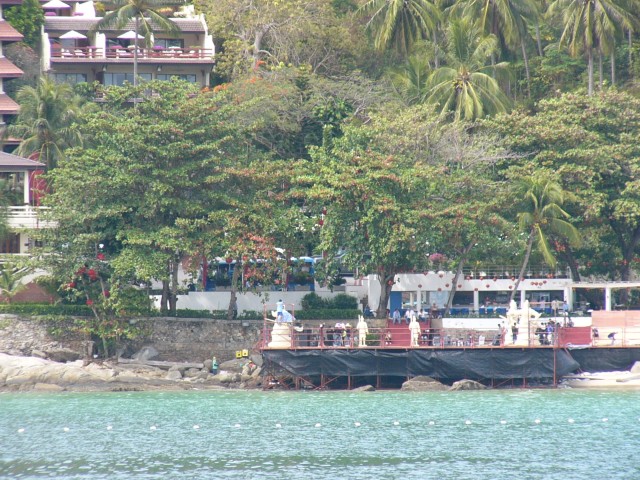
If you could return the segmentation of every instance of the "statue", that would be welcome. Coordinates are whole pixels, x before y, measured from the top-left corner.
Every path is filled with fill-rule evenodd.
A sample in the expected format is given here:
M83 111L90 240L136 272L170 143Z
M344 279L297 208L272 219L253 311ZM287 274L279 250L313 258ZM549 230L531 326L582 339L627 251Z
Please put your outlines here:
M358 332L358 347L366 347L366 337L369 332L368 326L362 315L359 315L359 320L356 327Z
M411 346L415 347L419 346L419 338L421 330L421 328L415 317L412 317L410 322L409 324L409 328L411 335Z
M271 336L271 340L268 344L268 348L291 348L291 324L295 321L295 317L289 312L283 309L282 312L272 311L272 315L276 320L273 326ZM299 326L294 326L293 329L297 332L303 332L303 327Z
M529 301L525 300L521 309L518 309L515 301L511 300L509 308L505 317L499 316L505 320L505 326L510 325L513 331L514 327L518 332L521 328L528 332L530 331L530 323L532 319L536 320L542 315L540 313L530 307ZM522 343L528 343L529 341L528 336ZM516 344L517 336L514 340L514 344Z

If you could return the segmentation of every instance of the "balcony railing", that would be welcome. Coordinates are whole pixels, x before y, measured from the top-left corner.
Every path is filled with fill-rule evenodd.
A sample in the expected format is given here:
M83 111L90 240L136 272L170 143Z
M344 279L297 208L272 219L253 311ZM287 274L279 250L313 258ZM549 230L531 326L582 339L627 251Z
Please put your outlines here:
M11 228L44 228L52 226L50 222L43 221L38 218L38 214L49 207L35 207L28 205L24 205L22 206L12 206L6 207L6 215L8 226Z
M110 47L106 49L92 46L87 47L65 48L56 47L51 49L51 58L74 59L134 59L134 48ZM214 55L213 49L195 48L165 47L144 48L138 47L138 59L211 59Z

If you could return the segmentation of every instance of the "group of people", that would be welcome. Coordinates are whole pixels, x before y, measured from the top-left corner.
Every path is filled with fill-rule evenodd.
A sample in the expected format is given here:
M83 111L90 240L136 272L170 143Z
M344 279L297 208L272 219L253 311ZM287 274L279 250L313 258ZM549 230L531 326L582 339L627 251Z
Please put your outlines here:
M406 309L403 316L401 313L400 309L396 308L391 316L392 321L394 325L396 324L400 325L404 319L409 326L413 319L422 322L438 318L440 317L440 310L434 302L428 310L424 308L418 311L410 308Z
M558 328L561 326L560 323L553 320L549 320L546 324L542 323L536 328L535 333L538 338L540 345L550 345L554 344L554 336L556 333Z

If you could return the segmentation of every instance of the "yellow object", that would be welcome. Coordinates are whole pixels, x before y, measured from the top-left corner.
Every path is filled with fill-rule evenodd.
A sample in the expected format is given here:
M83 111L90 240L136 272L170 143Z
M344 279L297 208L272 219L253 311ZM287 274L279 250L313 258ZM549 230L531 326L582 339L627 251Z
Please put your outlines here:
M243 351L242 349L242 357L247 357L249 356L249 352L248 349L244 349Z
M239 350L239 351L234 352L236 353L236 358L242 358L242 354L243 352Z

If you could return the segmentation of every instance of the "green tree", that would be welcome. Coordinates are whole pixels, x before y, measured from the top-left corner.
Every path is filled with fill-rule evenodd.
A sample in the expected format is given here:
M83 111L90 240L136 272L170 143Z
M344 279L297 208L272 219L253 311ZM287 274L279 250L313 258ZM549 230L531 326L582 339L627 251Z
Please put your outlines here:
M26 86L20 89L17 96L17 100L20 105L20 111L15 120L5 131L5 135L11 135L22 140L15 153L25 157L36 158L50 168L54 168L64 156L64 151L70 147L82 145L83 139L77 124L78 115L82 108L80 98L75 95L72 88L69 84L57 83L47 77L42 77L37 87Z
M346 127L343 136L311 151L312 167L305 174L298 176L297 195L308 200L308 208L316 212L321 241L319 248L327 254L316 270L328 283L335 279L340 269L355 271L360 275L374 274L379 279L381 288L377 314L384 317L389 296L398 273L425 269L430 238L433 234L429 220L438 172L429 162L431 158L428 141L437 124L430 109L419 107L404 114L381 115L374 117L370 125ZM320 217L324 207L327 215Z
M3 18L24 36L24 42L35 51L39 51L41 34L41 27L44 23L44 12L38 0L24 0L18 5L8 5L3 8Z
M593 96L594 86L594 53L597 48L602 52L611 52L615 38L620 36L624 30L633 31L638 27L638 21L635 15L639 9L640 3L634 0L556 0L549 6L548 15L562 15L563 31L560 40L560 45L567 45L571 55L577 56L580 51L586 55L588 66L588 94Z
M9 305L15 296L26 288L26 286L23 281L26 276L32 272L27 268L21 268L15 265L7 263L0 265L0 296L4 298Z
M107 8L111 9L91 30L95 32L107 28L114 28L122 29L133 19L135 23L134 54L134 87L138 84L138 35L144 36L146 46L150 46L152 32L156 30L176 35L181 29L158 10L164 7L180 5L176 0L110 0L104 3Z
M497 42L494 36L483 37L479 28L468 19L457 19L450 22L447 34L446 51L446 66L442 66L431 73L427 84L428 92L425 102L437 105L441 112L453 111L455 119L473 120L484 116L507 111L510 107L509 102L495 79L491 77L490 72L505 68L507 64L503 63L492 66L486 66L487 60L497 48Z
M513 300L526 271L534 244L549 266L555 267L556 261L553 251L549 244L549 235L554 234L567 239L574 246L579 246L581 241L578 231L568 220L570 216L562 207L568 196L559 183L551 178L542 171L536 171L533 175L519 181L515 190L515 199L520 202L520 209L517 215L519 227L527 236L527 241L525 254L520 271L511 294L510 300Z
M367 25L374 31L374 44L376 49L383 50L392 47L402 54L406 55L417 41L428 38L428 34L436 30L441 13L436 4L428 0L370 0L360 9L364 14L372 15Z

